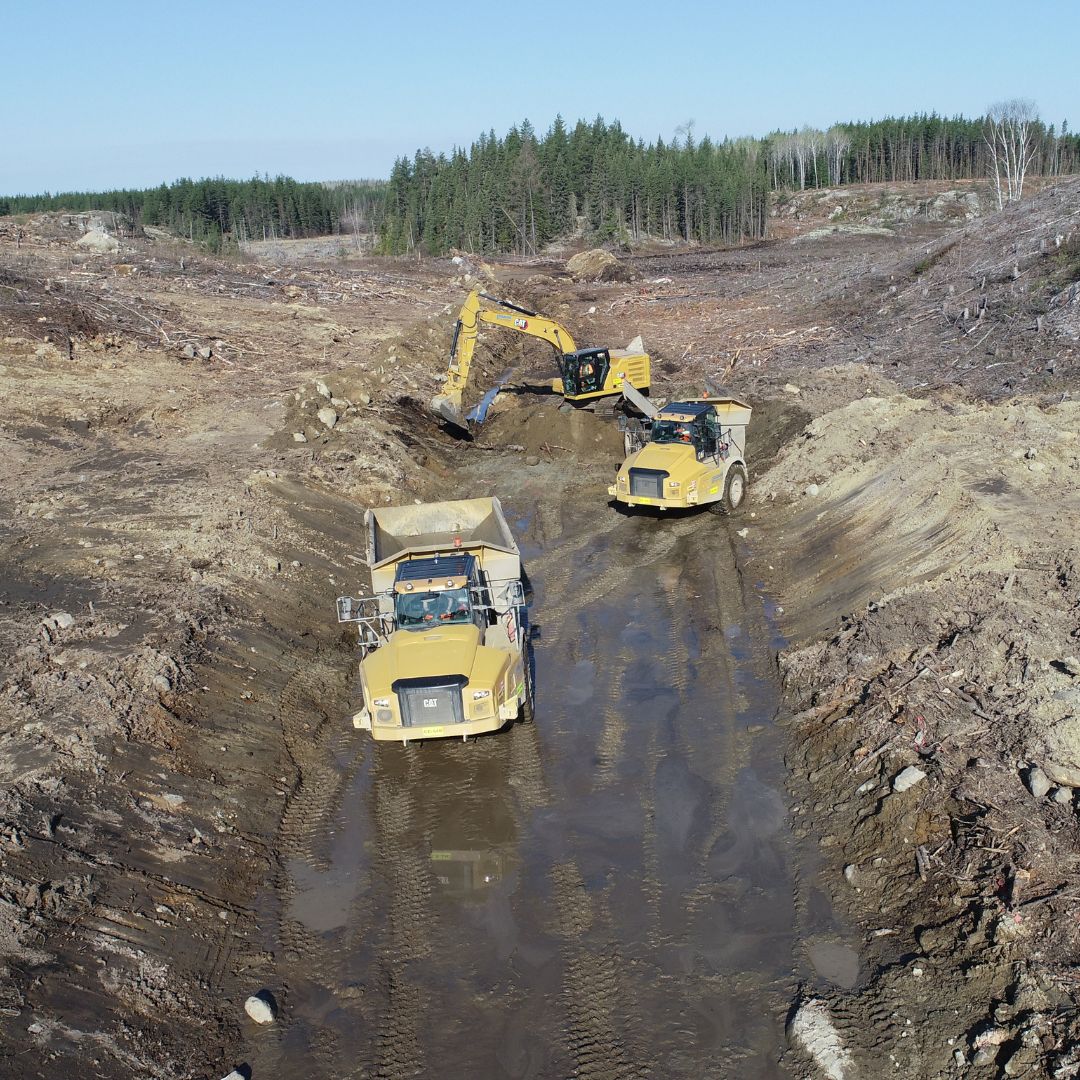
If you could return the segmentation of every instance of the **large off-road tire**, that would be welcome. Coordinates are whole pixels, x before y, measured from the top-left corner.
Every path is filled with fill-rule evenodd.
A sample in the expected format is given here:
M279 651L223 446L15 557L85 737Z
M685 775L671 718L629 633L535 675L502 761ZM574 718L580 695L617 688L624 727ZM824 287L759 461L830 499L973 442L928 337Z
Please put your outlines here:
M730 467L725 478L724 491L721 499L709 506L714 513L727 515L737 513L745 502L747 490L747 474L745 468L738 463Z

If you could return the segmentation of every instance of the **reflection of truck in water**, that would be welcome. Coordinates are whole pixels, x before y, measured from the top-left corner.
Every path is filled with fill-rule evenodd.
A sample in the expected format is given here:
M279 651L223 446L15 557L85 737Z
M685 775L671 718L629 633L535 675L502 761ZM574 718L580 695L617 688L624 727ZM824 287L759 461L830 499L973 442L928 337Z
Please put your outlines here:
M504 856L497 850L459 850L433 849L430 854L432 870L438 883L448 894L463 897L489 888L501 880L504 872Z
M337 598L339 622L356 622L363 655L359 671L365 706L352 717L355 726L369 731L376 740L410 740L474 735L497 730L510 721L531 716L532 696L528 658L526 609L518 549L496 497L368 510L366 520L373 596Z

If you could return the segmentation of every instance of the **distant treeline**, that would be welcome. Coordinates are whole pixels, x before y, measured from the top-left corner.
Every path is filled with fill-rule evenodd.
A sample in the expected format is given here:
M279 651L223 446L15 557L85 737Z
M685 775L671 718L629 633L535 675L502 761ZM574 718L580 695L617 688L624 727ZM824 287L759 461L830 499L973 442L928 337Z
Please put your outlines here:
M826 132L807 128L757 139L694 140L689 130L671 143L634 141L617 123L579 122L569 131L560 118L542 138L525 122L500 139L493 131L449 156L424 150L394 163L380 236L382 251L394 254L418 249L440 254L453 247L480 253L506 251L528 254L582 226L596 240L683 239L715 244L765 236L767 191L879 181L956 180L988 175L983 121L925 115L835 126ZM1037 123L1031 129L1036 148L1028 175L1080 172L1080 136Z
M51 195L0 197L0 214L61 210L65 211L108 210L122 213L138 224L164 227L190 239L218 247L225 239L237 242L259 239L307 237L378 230L387 187L384 181L325 183L299 182L287 177L257 177L243 181L220 178L199 180L183 179L154 188L92 192L70 192Z
M289 178L182 180L148 189L0 197L0 214L54 210L114 210L138 223L161 226L213 247L255 239L377 231L381 251L390 255L422 250L437 255L455 247L477 253L535 253L552 240L578 233L592 241L629 242L651 237L721 244L765 237L769 192L862 182L973 179L989 175L984 120L923 115L835 125L827 131L808 128L756 138L694 140L691 127L670 142L634 140L616 123L579 121L570 130L559 117L545 135L539 137L527 120L500 138L492 131L448 156L424 150L395 162L389 182L301 183ZM1027 174L1055 175L1080 172L1080 139L1062 124L1059 130L1036 121L1029 130L1033 153Z

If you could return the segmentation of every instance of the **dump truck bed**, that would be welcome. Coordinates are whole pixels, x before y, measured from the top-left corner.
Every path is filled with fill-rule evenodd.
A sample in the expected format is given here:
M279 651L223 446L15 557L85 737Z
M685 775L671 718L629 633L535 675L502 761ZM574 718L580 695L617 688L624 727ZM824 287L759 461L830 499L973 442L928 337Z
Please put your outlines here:
M520 559L517 545L506 521L498 499L492 497L370 509L366 516L368 531L368 562L371 569L373 588L378 592L393 586L394 566L406 559L470 552L477 556L483 569L491 580L520 579Z

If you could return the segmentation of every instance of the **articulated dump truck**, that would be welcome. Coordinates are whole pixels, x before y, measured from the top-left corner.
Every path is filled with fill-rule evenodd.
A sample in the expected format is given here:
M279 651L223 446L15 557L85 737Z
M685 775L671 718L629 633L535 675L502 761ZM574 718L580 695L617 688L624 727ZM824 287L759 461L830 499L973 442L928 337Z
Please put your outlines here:
M746 403L728 396L713 396L680 400L659 408L627 386L622 391L645 415L645 421L631 419L623 422L626 456L608 493L619 503L629 507L645 506L659 510L680 509L704 506L716 513L733 513L743 505L747 486L745 441L752 410Z
M412 740L469 736L498 730L513 719L531 719L532 691L529 666L527 614L519 552L496 497L372 509L365 515L373 596L337 598L339 623L356 623L362 654L360 677L364 706L353 716L354 727L370 731L375 740Z

